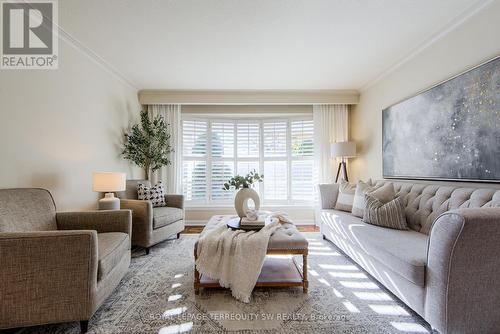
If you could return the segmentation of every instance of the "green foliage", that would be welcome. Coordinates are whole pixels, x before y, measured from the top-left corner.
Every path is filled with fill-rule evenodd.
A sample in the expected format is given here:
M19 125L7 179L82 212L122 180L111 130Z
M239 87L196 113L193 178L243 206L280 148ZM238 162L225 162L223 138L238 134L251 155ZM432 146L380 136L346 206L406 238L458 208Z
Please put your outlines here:
M145 171L146 179L149 179L150 171L154 171L159 169L163 166L172 164L168 156L173 150L169 142L171 136L168 130L168 124L166 124L162 116L157 116L151 120L148 115L147 111L142 110L140 116L141 119L140 124L134 124L129 132L124 134L125 140L122 154L124 158L133 162Z
M226 191L233 190L231 189L249 188L251 184L252 185L257 182L263 182L264 175L258 173L254 170L245 176L243 176L237 175L228 180L224 185L222 189Z

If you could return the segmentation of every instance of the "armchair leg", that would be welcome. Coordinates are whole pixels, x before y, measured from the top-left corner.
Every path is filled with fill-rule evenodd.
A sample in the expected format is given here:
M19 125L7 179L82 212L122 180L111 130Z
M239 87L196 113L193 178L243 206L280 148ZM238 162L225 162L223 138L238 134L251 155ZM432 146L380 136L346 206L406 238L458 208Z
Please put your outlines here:
M177 239L181 238L180 237L180 233L177 233Z
M80 326L81 332L82 334L87 332L88 330L88 320L84 320L86 321L80 321Z
M150 248L148 247L146 248L145 249L146 255L149 255L150 251Z

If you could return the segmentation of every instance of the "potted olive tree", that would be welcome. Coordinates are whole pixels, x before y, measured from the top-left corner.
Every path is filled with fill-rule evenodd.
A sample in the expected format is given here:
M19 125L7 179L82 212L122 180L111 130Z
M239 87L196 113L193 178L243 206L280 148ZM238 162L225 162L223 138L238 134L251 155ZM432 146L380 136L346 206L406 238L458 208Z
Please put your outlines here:
M166 165L171 165L169 155L173 150L169 143L171 135L168 131L168 125L162 116L157 116L152 119L149 118L147 111L143 110L140 115L140 123L133 125L129 131L124 134L125 139L122 154L124 158L131 161L144 170L145 178L149 180L151 173Z

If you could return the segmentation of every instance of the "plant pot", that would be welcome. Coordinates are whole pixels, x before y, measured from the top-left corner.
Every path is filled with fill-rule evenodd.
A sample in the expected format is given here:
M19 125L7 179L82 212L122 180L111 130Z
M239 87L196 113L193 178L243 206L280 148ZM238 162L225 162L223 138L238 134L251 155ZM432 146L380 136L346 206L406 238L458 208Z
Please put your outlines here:
M246 217L246 213L249 209L248 202L251 198L255 204L255 209L259 211L260 205L260 199L258 193L254 189L250 188L241 188L236 194L234 202L235 209L237 213L240 218Z

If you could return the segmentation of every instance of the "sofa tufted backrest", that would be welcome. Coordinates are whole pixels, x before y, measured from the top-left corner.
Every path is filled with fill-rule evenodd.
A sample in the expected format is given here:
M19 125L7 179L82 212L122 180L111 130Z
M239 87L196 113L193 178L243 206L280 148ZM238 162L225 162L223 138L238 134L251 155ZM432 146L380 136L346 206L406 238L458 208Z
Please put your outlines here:
M405 210L408 225L413 229L422 233L428 234L435 219L441 214L452 209L463 208L496 207L500 207L500 189L470 188L403 182L394 182L386 180L381 180L376 182L376 186L381 186L386 183L392 182L397 195L402 197L405 201L406 206Z

